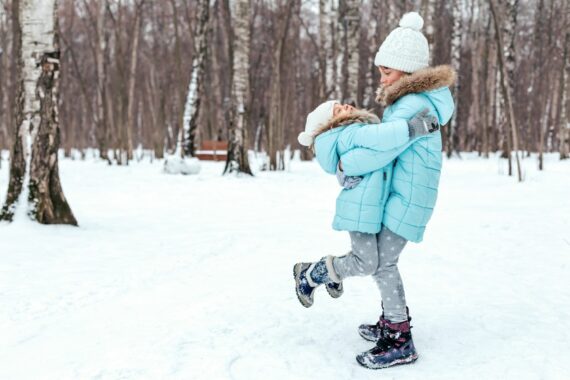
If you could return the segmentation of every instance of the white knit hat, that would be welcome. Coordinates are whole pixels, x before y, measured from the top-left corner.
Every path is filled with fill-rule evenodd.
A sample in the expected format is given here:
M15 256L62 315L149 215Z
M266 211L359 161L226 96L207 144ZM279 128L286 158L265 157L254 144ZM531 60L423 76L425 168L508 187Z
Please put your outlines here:
M415 12L405 13L401 19L398 27L389 34L381 45L375 57L374 64L377 66L382 66L410 73L429 66L429 48L427 40L420 31L423 26L424 22L421 16Z
M300 133L298 137L299 144L306 146L310 146L313 144L314 138L313 134L317 128L321 127L333 117L333 113L334 105L340 103L338 100L330 100L321 104L317 107L308 115L305 127L305 131Z

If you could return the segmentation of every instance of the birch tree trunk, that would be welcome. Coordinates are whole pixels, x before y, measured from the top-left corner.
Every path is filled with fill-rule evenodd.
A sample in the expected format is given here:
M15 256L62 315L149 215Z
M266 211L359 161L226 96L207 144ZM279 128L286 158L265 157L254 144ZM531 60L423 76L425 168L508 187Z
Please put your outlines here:
M321 45L325 40L325 43L323 47L326 58L325 69L326 67L326 75L325 98L330 99L338 99L340 95L340 91L338 69L340 66L339 61L339 57L342 58L339 53L338 34L338 0L325 0L325 8L326 16L323 21L325 27L323 31L326 35L326 37L321 39Z
M460 66L462 34L463 21L462 18L463 0L454 0L452 9L453 17L453 25L451 45L451 64L457 73L460 73ZM460 90L460 79L455 82L453 94L454 94L455 111L453 114L451 122L448 126L447 153L448 158L452 156L454 153L458 154L457 147L457 116L460 112L459 92Z
M382 24L381 17L382 13L380 1L378 0L372 0L370 7L371 7L369 21L365 24L368 25L367 36L367 40L366 42L368 46L369 52L368 70L365 74L365 85L363 106L368 109L373 107L374 103L376 88L378 87L375 74L377 69L374 64L375 55L379 47L380 33L380 25Z
M191 76L183 117L184 137L184 154L190 156L194 156L195 148L195 141L197 129L197 123L199 115L201 102L201 97L203 94L203 82L205 63L207 52L207 43L206 36L209 17L209 0L197 0L197 5L198 13L196 30L193 35L194 42L193 45L195 50L192 61Z
M20 0L18 17L21 40L19 59L19 72L20 88L16 118L18 123L12 156L8 194L0 216L0 220L12 221L16 215L20 213L19 209L24 210L31 219L44 224L78 224L64 196L58 173L58 150L60 140L58 118L59 60L59 43L57 33L57 0Z
M435 35L434 21L436 13L436 0L421 0L421 14L424 20L425 30L425 35L428 42L430 54L429 61L430 66L434 65L433 64L435 43L434 33Z
M342 84L342 103L351 103L356 104L358 92L359 62L360 21L360 0L340 0L339 5L339 9L341 21L343 55Z
M320 46L319 57L320 72L319 91L319 96L320 100L325 100L328 94L327 83L327 73L329 69L329 55L332 49L332 37L330 33L330 24L329 20L330 4L331 0L319 0L319 42Z
M247 140L246 136L248 123L250 99L249 68L249 58L251 39L250 33L251 15L251 7L250 0L235 0L232 2L233 8L234 21L233 60L233 72L231 108L231 121L229 127L229 137L227 158L224 173L244 173L252 175L248 159L248 152L246 144Z

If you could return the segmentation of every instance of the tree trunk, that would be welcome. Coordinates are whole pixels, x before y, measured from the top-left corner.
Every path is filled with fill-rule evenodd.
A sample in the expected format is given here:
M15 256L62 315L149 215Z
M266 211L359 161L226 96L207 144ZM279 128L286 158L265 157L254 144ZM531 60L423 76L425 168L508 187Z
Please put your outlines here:
M108 133L105 106L106 108L105 97L106 69L105 60L106 43L105 30L106 0L99 0L98 14L97 19L97 35L96 54L97 76L97 92L96 105L97 109L95 113L96 135L101 158L106 159L110 163L107 152L108 148Z
M291 1L287 6L285 19L282 18L278 26L277 42L272 56L272 76L270 90L270 96L269 119L267 129L267 148L269 159L269 170L280 170L283 166L281 160L282 156L279 151L283 149L282 140L284 126L282 116L283 112L284 102L281 95L283 90L281 87L282 81L281 73L283 72L283 59L285 42L293 8L297 1Z
M567 25L563 50L564 51L560 77L560 108L559 131L559 152L561 160L569 158L570 150L570 122L568 119L568 111L567 107L569 87L568 86L568 79L570 76L570 33ZM567 5L566 20L566 25L569 24L570 16L570 5Z
M247 139L247 129L249 118L250 94L249 71L249 57L251 40L250 35L251 13L250 0L236 0L231 3L234 7L233 11L234 26L233 69L231 118L227 158L224 173L244 173L252 175L248 160Z
M489 116L491 112L490 101L491 97L488 95L492 93L489 90L489 61L490 53L489 55L490 47L490 27L491 19L489 18L485 31L482 68L482 77L479 90L480 98L479 103L481 107L481 132L482 136L481 149L482 156L485 158L489 158L490 147L489 128Z
M518 181L522 183L522 175L518 149L518 141L517 128L514 113L512 99L512 88L508 80L508 74L506 66L503 59L504 46L500 28L501 20L496 6L494 2L496 0L489 0L494 22L496 34L496 38L498 47L498 54L499 68L501 76L501 86L507 108L506 112L508 121L512 134L513 145L517 166Z
M201 96L203 96L203 82L206 54L207 56L207 43L206 36L209 17L209 0L197 0L198 17L196 30L193 35L194 41L193 45L195 50L192 63L191 76L184 112L183 120L184 126L184 155L193 156L195 151L195 141L197 129L197 123L199 115L201 102Z
M326 66L327 68L326 78L327 84L327 99L339 99L341 96L341 91L340 78L342 78L341 70L342 66L342 55L339 43L339 37L340 33L339 26L339 0L328 0L328 9L329 31L331 40L330 43L330 50L327 50Z
M463 0L453 0L453 26L451 44L451 65L459 75L460 72L460 64L462 40L462 30L463 22L462 18ZM447 153L448 158L452 156L454 153L458 154L457 123L457 116L460 112L459 91L460 93L460 80L456 80L454 87L454 92L455 111L453 114L451 122L448 126Z
M136 8L134 27L134 37L131 53L131 59L129 73L128 106L127 104L126 144L125 148L127 153L127 163L133 159L133 132L135 120L134 110L135 100L135 92L136 76L138 57L138 50L141 30L142 16L142 9L144 4L144 0L141 0L139 4L135 4Z
M18 208L23 208L27 199L27 214L31 219L44 224L78 224L65 198L59 178L58 167L59 130L58 117L59 65L59 43L57 33L57 0L46 0L40 1L20 0L18 19L20 27L21 43L19 67L21 81L17 115L18 128L13 150L8 195L0 216L0 220L12 221L17 213Z
M320 51L318 52L319 58L319 100L324 100L327 96L327 71L329 68L327 64L328 60L327 58L332 47L332 37L329 29L329 20L330 0L319 0L319 37Z
M435 39L434 34L435 28L434 28L436 12L436 0L421 0L421 14L424 19L425 26L424 27L425 32L425 36L428 41L429 49L430 53L429 62L430 66L432 66L434 57L435 47Z
M343 73L342 78L342 103L349 103L356 104L358 92L359 62L360 21L360 8L359 10L360 1L356 0L340 0L339 4L339 8L342 36Z

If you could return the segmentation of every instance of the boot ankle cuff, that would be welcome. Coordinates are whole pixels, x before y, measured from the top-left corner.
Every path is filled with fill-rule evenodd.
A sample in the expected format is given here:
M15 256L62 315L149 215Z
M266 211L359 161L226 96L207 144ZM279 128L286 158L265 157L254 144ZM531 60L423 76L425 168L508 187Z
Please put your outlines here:
M336 272L334 268L333 261L335 257L331 255L330 255L326 257L325 263L329 278L334 282L338 284L342 282L342 281Z
M394 330L402 332L409 332L411 328L410 325L409 321L400 322L396 323L391 322L388 320L384 319L383 321L384 325L385 326L392 330Z

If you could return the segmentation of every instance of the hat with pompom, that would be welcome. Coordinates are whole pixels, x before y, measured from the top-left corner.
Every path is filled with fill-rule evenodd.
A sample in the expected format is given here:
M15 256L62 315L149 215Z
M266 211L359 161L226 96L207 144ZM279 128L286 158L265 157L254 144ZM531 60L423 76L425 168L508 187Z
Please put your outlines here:
M401 19L398 27L389 34L381 45L375 57L374 64L377 66L382 66L410 73L429 66L429 46L426 38L421 32L424 22L422 17L416 12L405 13Z
M307 146L311 146L314 141L314 135L315 130L327 123L333 116L334 105L340 102L337 100L330 100L321 104L312 111L307 117L305 128L305 131L300 133L298 136L298 140L301 145Z

